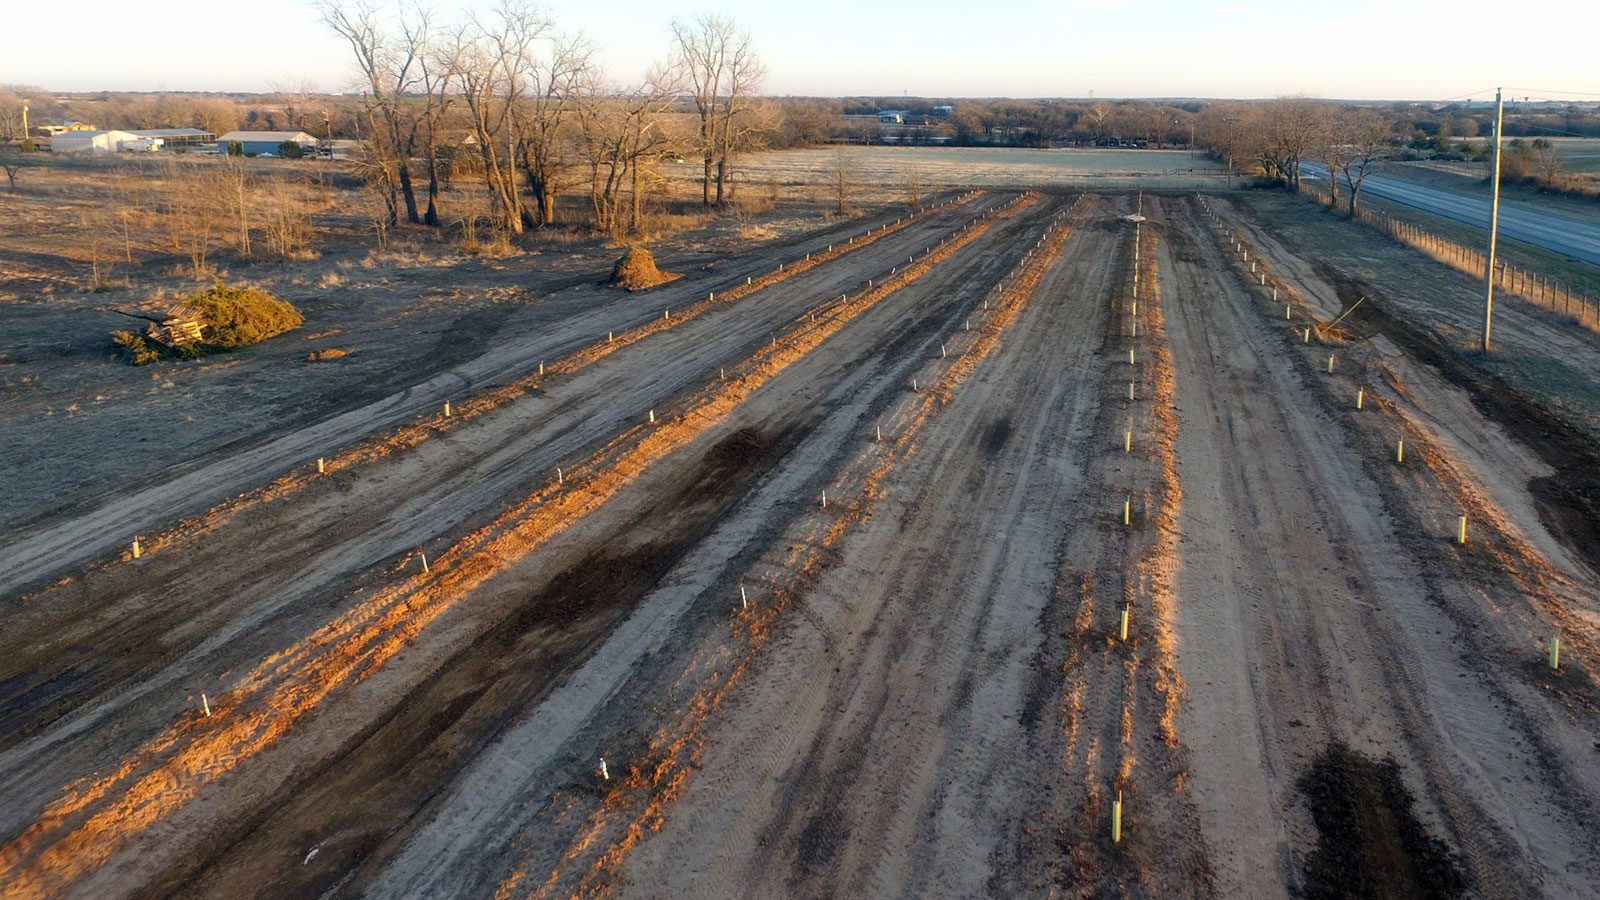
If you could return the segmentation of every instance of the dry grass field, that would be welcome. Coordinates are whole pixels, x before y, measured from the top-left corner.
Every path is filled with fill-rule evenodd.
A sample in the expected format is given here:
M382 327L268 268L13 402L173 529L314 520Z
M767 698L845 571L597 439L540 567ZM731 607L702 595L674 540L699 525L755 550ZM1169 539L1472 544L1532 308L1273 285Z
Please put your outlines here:
M209 257L218 274L294 301L306 326L236 353L134 368L114 359L108 337L127 309L201 283L157 217L86 249L81 225L114 199L92 170L39 171L8 206L20 224L0 248L0 458L11 475L0 487L0 883L10 897L639 896L1585 896L1600 879L1600 352L1593 333L1517 300L1503 303L1496 356L1470 352L1474 282L1301 198L1220 188L1182 154L906 150L858 156L855 216L831 217L827 149L750 158L736 215L685 218L649 246L675 281L632 295L600 285L622 249L573 234L536 238L505 256L465 253L454 239L403 230L380 252L348 185L301 183L313 239L298 256L242 255L223 238ZM903 200L913 179L929 201L914 217Z

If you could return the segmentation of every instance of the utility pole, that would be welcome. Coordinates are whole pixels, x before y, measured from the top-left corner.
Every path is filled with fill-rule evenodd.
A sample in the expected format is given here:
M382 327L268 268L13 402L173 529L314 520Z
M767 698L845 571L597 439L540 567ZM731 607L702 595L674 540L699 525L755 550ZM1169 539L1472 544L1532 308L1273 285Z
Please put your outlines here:
M1482 336L1482 350L1486 353L1491 351L1491 337L1493 306L1494 283L1501 163L1501 144L1503 129L1503 104L1501 89L1497 89L1496 104L1495 145L1492 178L1491 216L1485 275L1485 301Z

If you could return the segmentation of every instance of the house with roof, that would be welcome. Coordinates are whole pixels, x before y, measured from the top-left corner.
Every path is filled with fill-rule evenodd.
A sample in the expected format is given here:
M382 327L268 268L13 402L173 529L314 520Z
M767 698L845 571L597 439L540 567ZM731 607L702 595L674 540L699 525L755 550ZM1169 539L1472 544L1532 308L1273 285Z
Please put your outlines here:
M300 145L307 155L314 153L318 144L317 138L303 131L233 131L218 137L216 144L218 154L227 154L231 144L238 143L243 154L249 156L277 156L281 154L282 143L293 142Z

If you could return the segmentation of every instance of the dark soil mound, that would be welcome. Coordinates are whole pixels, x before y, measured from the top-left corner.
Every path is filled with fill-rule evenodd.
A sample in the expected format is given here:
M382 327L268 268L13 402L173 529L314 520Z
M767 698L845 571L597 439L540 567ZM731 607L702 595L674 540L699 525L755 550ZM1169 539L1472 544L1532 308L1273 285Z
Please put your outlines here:
M680 278L679 274L662 272L657 268L653 255L645 248L633 245L615 264L609 283L623 288L631 292L644 290Z

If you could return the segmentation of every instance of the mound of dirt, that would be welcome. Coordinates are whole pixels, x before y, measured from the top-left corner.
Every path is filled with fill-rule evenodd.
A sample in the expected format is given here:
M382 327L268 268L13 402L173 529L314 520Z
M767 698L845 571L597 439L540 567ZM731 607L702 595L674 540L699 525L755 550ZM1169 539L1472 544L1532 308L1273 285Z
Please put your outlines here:
M653 254L645 248L636 245L631 247L615 264L609 283L623 288L631 292L644 290L683 277L679 274L662 272L656 266Z
M1413 799L1393 758L1371 760L1341 743L1331 744L1300 779L1299 787L1308 800L1319 834L1318 846L1305 863L1305 898L1387 897L1396 898L1454 898L1462 895L1467 886L1454 854L1441 840L1431 836L1413 812Z

